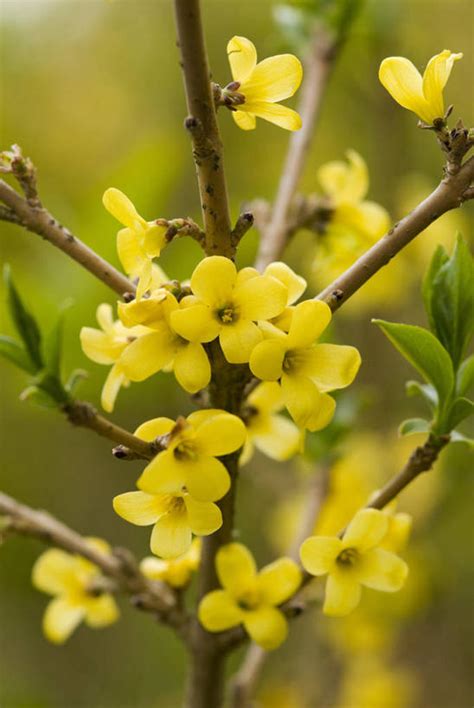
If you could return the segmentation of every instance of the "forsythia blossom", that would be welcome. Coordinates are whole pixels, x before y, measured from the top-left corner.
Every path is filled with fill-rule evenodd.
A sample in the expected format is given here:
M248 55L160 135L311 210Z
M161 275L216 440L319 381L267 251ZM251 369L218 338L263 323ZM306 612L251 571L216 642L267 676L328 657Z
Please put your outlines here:
M288 630L286 617L277 606L289 599L297 590L301 582L301 573L296 563L289 558L281 558L257 572L254 558L246 547L238 543L231 543L220 548L216 556L216 568L218 577L223 589L212 591L203 598L199 606L198 613L200 622L208 631L219 632L243 624L250 637L258 644L267 650L275 649L285 640Z
M187 552L176 558L163 560L155 557L146 557L140 563L140 569L143 574L151 580L160 580L175 588L182 588L188 585L191 579L192 575L197 569L199 565L201 550L201 539L195 538Z
M393 553L381 547L388 531L389 523L388 516L382 512L374 509L363 509L357 513L348 526L342 538L327 536L314 536L305 540L300 549L301 560L304 567L310 574L317 576L328 575L325 599L323 610L325 614L335 616L346 616L359 604L362 585L379 591L394 592L402 588L408 573L408 565Z
M43 630L47 638L52 642L59 644L67 640L82 620L91 628L99 628L104 627L116 621L119 615L118 609L112 594L100 591L101 572L91 561L58 549L50 549L40 556L33 567L32 580L35 587L55 597L50 601L43 618ZM106 542L96 538L88 538L87 542L101 552L108 553L110 549Z
M274 56L257 63L257 53L254 44L245 37L235 36L227 44L227 52L234 82L224 89L224 95L228 95L232 103L234 120L241 129L248 130L255 129L257 116L286 129L293 131L301 129L301 118L297 112L278 103L294 95L301 83L303 72L301 63L295 56L288 54ZM238 100L232 101L233 96Z
M447 49L432 57L429 61L422 77L412 62L403 57L390 57L383 60L379 70L379 78L382 84L395 100L403 107L413 112L428 124L432 124L435 120L444 118L445 114L443 91L449 78L454 62L462 58L462 53L453 53Z

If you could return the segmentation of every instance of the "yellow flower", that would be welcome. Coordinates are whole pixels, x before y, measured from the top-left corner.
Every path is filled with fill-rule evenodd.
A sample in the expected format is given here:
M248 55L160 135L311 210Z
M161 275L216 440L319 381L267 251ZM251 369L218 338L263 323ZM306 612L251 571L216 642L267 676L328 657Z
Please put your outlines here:
M102 389L101 402L103 408L110 413L113 409L120 387L129 385L129 381L122 367L121 362L122 355L128 346L140 335L146 330L142 327L127 328L119 321L114 321L111 306L104 303L98 306L96 317L101 329L82 327L80 334L81 345L85 354L94 362L107 365L113 364Z
M159 436L165 436L167 449L159 453L146 467L136 485L147 494L181 494L184 489L196 500L204 502L212 502L224 497L230 486L230 479L226 468L216 457L229 454L237 450L245 443L246 431L243 422L232 414L216 409L195 411L185 419L181 418L176 422L167 418L157 418L143 424L134 432L137 436L151 442Z
M290 325L293 307L291 307L301 296L307 287L307 283L305 279L297 274L286 264L282 262L273 262L267 266L263 274L277 279L286 287L288 293L286 306L282 313L270 320L272 324L285 331L288 331Z
M211 377L211 367L206 353L202 345L198 342L187 341L177 334L171 326L170 321L173 312L179 310L179 305L175 297L169 292L163 289L159 289L152 292L149 298L133 301L127 304L119 302L118 309L120 318L126 325L137 324L146 325L149 329L128 347L121 359L121 366L128 379L135 381L142 381L164 368L168 370L172 369L179 384L190 393L195 393L208 385Z
M94 564L83 558L58 549L50 549L40 556L33 567L32 582L36 588L55 597L49 604L43 618L43 630L46 637L52 642L59 644L65 642L82 620L90 627L95 628L104 627L118 620L119 612L114 599L110 593L99 591L102 578L100 571ZM88 543L106 554L110 549L107 543L99 539L89 537Z
M353 380L360 365L360 355L354 347L329 344L315 344L315 341L329 324L331 317L330 308L322 301L312 300L299 303L294 307L288 334L270 325L267 331L268 337L254 348L250 358L250 367L253 374L264 381L280 381L283 398L288 411L297 425L313 431L321 429L328 424L334 413L335 400L325 392L348 386Z
M248 363L252 349L264 338L255 321L267 320L277 316L284 310L288 297L288 289L276 278L265 275L258 275L253 268L245 268L238 273L232 261L221 256L211 256L202 260L194 270L191 280L191 288L194 295L183 299L180 304L180 309L173 312L170 319L172 328L185 339L194 342L209 342L218 337L225 356L229 363Z
M227 52L234 82L224 89L224 95L230 88L230 98L236 91L238 98L243 97L243 103L234 103L232 114L237 125L244 130L255 129L257 116L286 129L293 131L301 129L301 118L297 112L278 103L294 95L301 83L303 72L301 63L295 56L288 54L274 56L257 63L257 53L254 44L244 37L235 36L228 42Z
M214 503L197 501L186 493L164 494L150 494L140 491L133 491L116 496L113 501L113 506L116 513L129 522L141 526L154 525L150 541L151 551L156 555L163 558L176 558L189 550L192 540L192 534L203 536L213 534L222 524L222 515L220 510Z
M146 222L138 213L135 207L125 194L115 188L108 188L103 195L103 203L105 207L125 228L120 230L117 235L117 251L124 270L130 275L139 280L137 288L137 298L140 299L145 291L149 288L152 280L152 260L160 255L161 251L166 244L165 235L167 227L158 224L154 221Z
M195 538L186 552L180 556L172 559L165 560L150 556L143 559L140 563L140 569L143 574L151 580L160 580L175 588L182 588L188 585L192 577L192 573L196 571L199 565L201 550L201 539Z
M429 61L422 77L412 62L403 57L390 57L383 60L379 70L379 78L382 84L394 99L403 107L417 114L424 122L431 124L438 119L443 119L445 114L443 91L449 78L454 62L462 58L462 53L455 54L448 50L444 50L439 54L433 56Z
M281 461L286 460L297 453L301 445L301 433L294 423L284 416L277 413L285 406L280 387L276 382L263 382L248 397L244 415L247 431L247 440L240 460L242 465L248 461L252 455L255 447L272 459Z
M314 536L305 540L300 549L301 560L304 567L310 574L317 576L328 575L323 612L332 616L344 616L350 613L359 603L361 595L361 585L384 592L395 592L403 586L408 573L408 567L404 561L394 554L380 547L388 529L388 517L383 512L373 509L363 509L357 513L347 528L342 539L329 536Z
M275 649L285 640L288 630L287 621L283 613L276 607L291 597L297 590L301 582L301 572L296 563L289 558L281 558L266 566L258 574L253 556L246 547L238 543L231 543L220 548L216 556L216 568L218 577L223 589L212 591L203 598L199 606L198 616L201 623L209 632L218 632L243 624L252 640L267 650Z
M382 661L376 653L375 655L362 655L355 660L351 660L346 673L343 678L342 683L341 693L337 701L337 706L342 706L362 708L409 708L415 705L417 696L417 679L415 673L402 669L393 669Z

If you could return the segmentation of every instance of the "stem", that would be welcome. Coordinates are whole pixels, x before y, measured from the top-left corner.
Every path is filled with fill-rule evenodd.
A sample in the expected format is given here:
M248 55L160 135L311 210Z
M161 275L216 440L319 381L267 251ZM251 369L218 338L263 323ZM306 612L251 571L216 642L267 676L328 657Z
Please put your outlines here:
M325 33L315 30L305 65L305 77L298 109L302 119L302 127L299 131L292 133L273 208L270 223L264 227L255 267L262 271L270 263L280 258L288 239L290 210L299 181L304 169L320 111L323 96L337 53L334 43L329 41Z
M364 254L347 270L318 295L317 299L324 300L334 312L397 254L434 221L447 211L458 207L473 196L472 185L474 178L474 157L470 157L462 166L456 174L448 174L434 191L409 214L399 222L371 248Z
M4 181L0 179L0 200L7 205L25 229L40 236L61 250L85 268L114 291L121 296L125 293L135 293L135 287L127 278L109 263L71 233L67 228L63 226L43 207L32 204L12 188Z
M201 202L202 214L206 235L206 255L218 254L233 258L236 252L231 239L231 225L229 213L227 190L222 157L222 147L217 122L210 78L210 73L204 39L199 0L175 0L175 13L189 115L184 123L191 136Z

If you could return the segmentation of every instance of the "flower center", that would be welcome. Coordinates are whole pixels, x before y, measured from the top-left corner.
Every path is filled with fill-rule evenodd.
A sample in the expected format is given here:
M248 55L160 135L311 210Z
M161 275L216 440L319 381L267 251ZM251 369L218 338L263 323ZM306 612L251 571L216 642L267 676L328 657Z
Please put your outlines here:
M223 324L230 324L237 321L238 317L238 313L234 306L230 305L226 305L218 310L217 311L217 319Z
M177 445L174 449L174 456L179 460L194 460L199 456L192 442L184 440Z
M354 548L347 548L343 549L336 559L337 563L345 567L353 566L357 560L359 556L358 551Z
M259 604L260 600L258 591L254 589L250 589L241 595L237 603L240 609L245 610L252 610L256 608Z
M169 496L166 502L168 513L179 513L185 511L185 505L184 501L182 497L178 496L169 495Z

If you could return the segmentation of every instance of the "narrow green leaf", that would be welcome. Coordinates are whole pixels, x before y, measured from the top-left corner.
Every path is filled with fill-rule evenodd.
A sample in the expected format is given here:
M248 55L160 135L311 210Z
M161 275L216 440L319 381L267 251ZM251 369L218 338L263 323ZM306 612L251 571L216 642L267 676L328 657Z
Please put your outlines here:
M427 420L420 418L411 418L413 419L408 419L402 422L399 427L398 432L400 436L406 436L418 433L428 433L430 430L430 424Z
M8 304L11 317L29 355L36 371L40 370L43 364L40 347L41 341L41 336L39 328L35 319L29 312L24 305L16 288L11 277L10 267L7 264L4 269L4 276L7 289Z
M32 374L36 373L36 370L23 346L18 342L11 338L5 335L0 335L0 355L8 360L24 371Z
M38 387L33 385L25 389L20 395L20 400L29 402L37 405L44 408L57 408L57 401L44 391Z
M456 379L456 391L459 396L464 396L474 385L474 354L465 359L462 363L459 368Z
M422 294L427 315L431 331L436 332L434 317L432 308L433 292L433 283L440 269L450 258L442 245L438 245L434 253L429 266L422 283Z
M474 413L474 402L466 398L457 398L451 407L447 416L447 424L449 428L448 433L456 427L462 421Z
M428 404L431 408L435 409L438 404L438 395L435 388L430 384L421 384L419 381L411 380L405 384L407 395L410 396L421 396Z
M432 383L439 395L439 405L441 409L450 396L454 386L454 375L452 363L448 353L432 333L425 329L418 326L386 322L382 320L371 320L377 324L392 343L409 362L418 370L428 383Z

